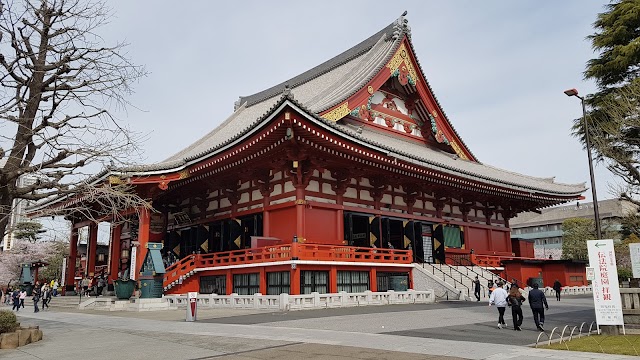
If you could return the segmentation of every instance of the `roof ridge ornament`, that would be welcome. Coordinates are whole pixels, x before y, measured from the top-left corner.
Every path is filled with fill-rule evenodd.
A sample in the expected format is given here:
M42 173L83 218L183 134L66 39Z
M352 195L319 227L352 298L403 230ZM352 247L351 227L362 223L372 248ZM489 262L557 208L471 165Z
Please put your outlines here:
M394 22L393 27L394 31L392 37L395 41L396 40L401 37L403 33L410 37L411 35L411 30L409 25L408 24L408 20L404 17L409 13L405 10L399 18Z
M294 99L294 96L292 92L292 88L288 85L290 84L285 84L282 92L282 96L285 97L286 97L292 100Z

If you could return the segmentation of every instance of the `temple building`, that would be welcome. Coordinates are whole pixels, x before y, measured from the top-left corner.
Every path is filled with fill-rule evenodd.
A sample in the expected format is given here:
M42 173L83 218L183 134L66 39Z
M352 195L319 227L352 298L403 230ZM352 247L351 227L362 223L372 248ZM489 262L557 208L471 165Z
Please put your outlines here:
M480 162L463 141L438 102L415 53L407 20L401 17L361 43L307 71L270 88L238 100L231 115L209 133L161 163L107 171L96 174L95 183L129 183L145 198L151 199L156 212L140 210L129 223L112 225L109 275L112 280L129 268L138 277L149 243L162 242L165 261L171 263L164 276L163 291L167 294L191 291L222 294L289 294L397 290L412 288L412 264L466 260L487 263L494 259L520 257L520 245L511 239L509 221L518 213L574 201L586 190L584 184L570 185L502 170ZM73 218L71 240L71 258L77 255L77 229L83 226L98 227L82 218ZM75 261L68 261L67 278L71 281L76 273ZM60 208L74 200L66 199L40 205ZM88 261L89 273L96 261ZM130 261L135 248L136 261Z

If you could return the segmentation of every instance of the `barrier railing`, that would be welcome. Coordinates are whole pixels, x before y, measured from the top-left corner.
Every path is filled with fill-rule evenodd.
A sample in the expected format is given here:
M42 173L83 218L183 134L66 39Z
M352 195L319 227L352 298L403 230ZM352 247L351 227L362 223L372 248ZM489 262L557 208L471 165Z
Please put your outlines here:
M325 294L315 293L300 295L281 294L277 295L264 295L259 293L252 295L242 295L234 294L228 295L206 294L198 294L197 299L198 305L205 308L225 308L279 310L286 311L319 308L351 307L371 305L405 304L428 303L435 303L435 297L434 292L430 290L424 291L416 291L412 290L397 292L391 290L386 292L376 292L366 291L359 293L350 293L344 292ZM169 295L164 298L173 306L187 306L187 295Z
M293 243L289 244L205 254L193 254L186 257L166 269L163 285L165 287L179 283L180 279L193 274L197 268L206 268L222 266L261 263L292 260L335 261L354 262L365 262L407 264L412 263L412 251L380 248L370 248L309 244Z

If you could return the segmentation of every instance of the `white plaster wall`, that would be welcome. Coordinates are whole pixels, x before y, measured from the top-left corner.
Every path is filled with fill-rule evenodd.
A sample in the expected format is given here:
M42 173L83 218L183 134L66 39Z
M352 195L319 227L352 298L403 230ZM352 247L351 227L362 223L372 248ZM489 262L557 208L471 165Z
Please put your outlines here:
M295 191L295 187L293 185L291 181L287 181L288 182L285 182L284 190L285 194L287 192Z
M401 196L395 196L394 199L394 204L401 206L406 206L406 202L405 202L403 197Z
M309 184L306 189L306 190L315 192L319 192L320 190L320 185L318 181L315 180L311 180L310 179Z
M362 178L360 182L360 185L366 187L371 187L371 186L370 182L368 178Z
M322 193L325 194L332 195L336 195L336 192L332 189L331 184L325 183L323 183L322 186Z
M239 188L239 190L244 190L249 188L250 187L250 183L252 182L248 181L247 182L243 182Z
M326 170L324 170L322 174L322 178L325 179L331 180L335 180L332 176L330 171Z
M321 202L319 203L335 204L336 202L334 200L325 198L316 197L310 196L306 196L306 199L310 201Z
M252 193L251 198L252 196L252 200L261 200L264 198L259 190L253 190Z
M282 185L280 184L275 184L272 191L270 195L272 196L279 195L283 193L282 189Z
M293 201L295 201L296 197L294 196L290 196L292 197L288 197L276 200L271 201L270 204L272 205L285 203Z
M419 199L417 199L414 205L414 210L416 210L420 209L420 210L424 209L424 204L423 200Z
M231 204L228 198L222 198L220 201L220 208L231 206Z
M243 192L240 197L238 204L242 204L250 201L250 199L249 192Z
M392 204L392 196L389 194L384 194L382 197L381 202L385 204Z
M424 204L424 209L427 210L434 211L436 210L433 204L434 203L430 201L426 201Z
M208 198L214 198L218 196L219 190L215 190L211 192L210 192L208 196Z
M462 213L460 209L460 205L455 205L453 208L453 212L451 213L458 215L462 215Z
M347 188L344 195L345 198L357 198L357 190L354 188Z
M273 173L273 177L272 181L277 181L282 179L282 172L280 171Z
M208 205L207 210L214 210L218 209L218 201L216 200L212 200L214 201L209 202L209 207Z
M361 190L360 193L360 198L363 200L372 201L375 200L371 197L370 192L369 190Z

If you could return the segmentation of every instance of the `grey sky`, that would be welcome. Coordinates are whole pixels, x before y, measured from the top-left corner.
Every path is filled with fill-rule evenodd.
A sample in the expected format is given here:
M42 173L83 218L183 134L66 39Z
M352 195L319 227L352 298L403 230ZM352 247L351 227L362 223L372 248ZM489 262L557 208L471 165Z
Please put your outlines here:
M582 115L579 99L564 96L564 89L575 87L584 95L594 91L594 83L581 80L585 62L594 56L585 37L593 32L592 23L607 1L398 1L243 1L223 2L201 1L147 1L111 0L115 15L103 33L108 41L125 40L130 43L129 53L136 63L145 65L151 74L137 85L132 102L144 111L132 109L122 116L136 131L151 132L145 144L145 163L161 161L199 138L229 116L238 97L252 94L290 78L336 55L368 37L392 22L406 9L412 32L412 39L425 74L449 119L471 150L483 163L528 175L544 177L556 176L557 182L578 183L589 181L587 158L578 141L570 135L571 120ZM602 164L596 167L599 199L611 198L607 186L615 180Z

